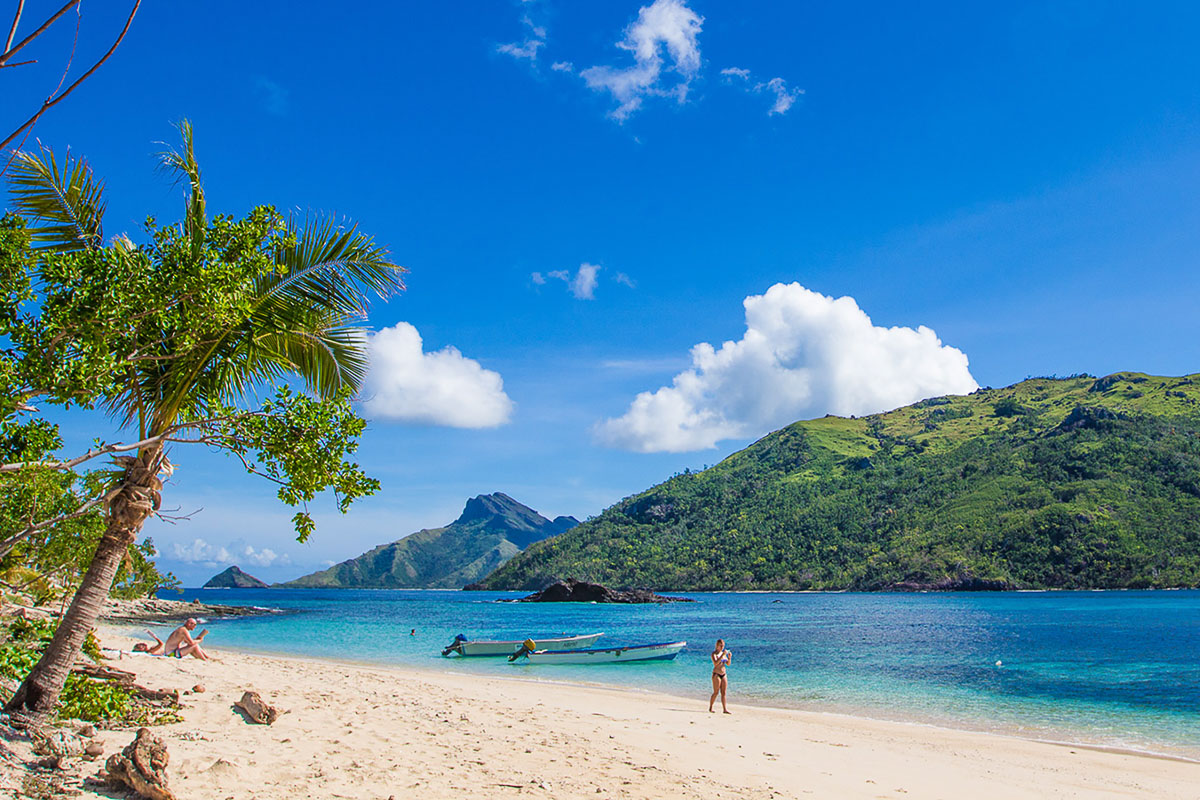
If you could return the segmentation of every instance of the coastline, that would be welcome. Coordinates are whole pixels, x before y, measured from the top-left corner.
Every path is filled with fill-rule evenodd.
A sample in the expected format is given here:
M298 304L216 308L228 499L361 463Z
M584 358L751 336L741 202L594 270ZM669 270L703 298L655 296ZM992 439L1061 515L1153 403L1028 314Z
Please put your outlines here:
M690 697L653 691L516 676L492 676L298 656L259 655L214 648L215 662L127 656L114 663L141 673L146 685L185 689L202 682L208 691L185 696L184 723L158 728L172 754L172 782L182 796L224 798L255 775L263 775L254 797L271 798L304 795L386 798L408 787L430 796L494 797L532 792L558 797L901 797L958 797L966 788L983 800L1022 797L1192 797L1200 776L1200 764L1175 757L853 716L828 712L733 704L734 716L707 715L703 687ZM229 709L244 689L256 690L288 712L271 728L247 725ZM102 733L109 754L133 738L130 731ZM106 646L129 647L125 631L110 628L100 631Z
M741 707L833 717L1007 738L1050 745L1200 764L1200 754L1176 751L1166 742L1127 744L1088 738L1088 733L1080 729L1046 724L1026 726L1011 722L1000 722L993 718L923 715L910 710L881 708L877 706L790 701L786 698L737 693L736 702ZM660 687L628 686L602 679L567 678L517 670L505 675L474 671L470 667L480 667L492 659L432 659L427 663L398 663L384 659L333 657L238 643L225 651L288 661L309 662L327 667L352 666L358 668L410 673L433 680L440 676L450 675L477 680L519 681L537 685L548 685L671 697L679 701L694 700L697 694ZM131 636L138 641L140 632L137 622L123 619L105 619L106 635ZM289 613L277 608L273 613ZM585 669L580 675L594 674Z
M263 606L202 603L197 599L187 601L158 598L144 598L127 600L108 598L105 602L100 615L100 622L110 624L155 624L180 623L190 617L203 617L217 620L283 614L288 612L282 609Z

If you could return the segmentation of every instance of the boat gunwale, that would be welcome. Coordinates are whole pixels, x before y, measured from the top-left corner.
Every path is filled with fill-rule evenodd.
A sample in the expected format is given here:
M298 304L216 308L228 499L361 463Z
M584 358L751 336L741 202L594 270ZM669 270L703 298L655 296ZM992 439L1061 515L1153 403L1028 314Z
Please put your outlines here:
M597 648L590 648L567 650L536 650L529 654L574 654L589 653L622 652L650 648L672 647L679 644L680 648L686 647L687 641L676 641L674 642L669 642L621 647Z
M531 639L536 643L538 639L531 637L526 637L526 639L518 640L465 640L461 643L472 645L506 645L511 644L515 646L519 646ZM567 636L558 636L546 637L543 641L563 641L592 638L597 639L603 636L605 632L601 632L596 634L590 634Z

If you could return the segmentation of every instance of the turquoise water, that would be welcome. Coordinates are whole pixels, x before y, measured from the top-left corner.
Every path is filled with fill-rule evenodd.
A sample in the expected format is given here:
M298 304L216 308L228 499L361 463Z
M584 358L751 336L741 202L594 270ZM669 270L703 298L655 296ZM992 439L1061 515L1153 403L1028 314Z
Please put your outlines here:
M495 602L520 594L447 591L269 590L187 590L182 597L207 602L286 608L296 614L207 622L214 646L496 675L620 685L706 699L710 690L708 653L719 635L736 654L730 673L731 701L832 711L1164 753L1200 759L1200 591L964 593L955 594L755 593L693 594L697 602L666 605L528 604ZM687 640L690 646L674 661L628 665L518 666L501 659L442 659L439 651L459 632L471 638L510 638L605 631L597 646Z

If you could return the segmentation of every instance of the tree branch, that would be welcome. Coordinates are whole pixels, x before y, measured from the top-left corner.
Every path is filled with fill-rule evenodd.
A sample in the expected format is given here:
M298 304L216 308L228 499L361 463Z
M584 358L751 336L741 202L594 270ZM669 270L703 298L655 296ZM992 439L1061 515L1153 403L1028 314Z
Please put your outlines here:
M24 539L38 532L70 520L84 516L91 512L93 508L105 502L113 492L109 492L92 498L82 505L76 511L58 516L35 524L31 524L21 531L0 542L0 560L8 555L17 544Z
M71 94L77 87L94 73L104 63L111 57L127 33L138 10L141 0L135 0L132 10L122 31L108 51L86 72L55 98L47 100L39 110L23 125L6 138L0 145L1 150L28 128L32 127L45 112ZM24 41L0 59L0 67L7 59L11 53L23 46ZM55 19L80 0L75 0L56 15Z
M0 51L0 55L4 55L8 53L16 34L23 10L25 0L18 0L15 16L5 43L4 49Z
M71 0L44 22L40 27L13 47L6 46L4 53L0 55L0 67L8 62L14 54L34 40L74 6L78 5L83 0ZM21 10L19 6L17 16L9 35L10 39L15 35L16 27L19 21Z
M71 459L59 461L48 460L19 462L0 464L0 473L16 472L28 468L40 468L56 470L68 470L93 459L108 454L138 450L149 445L162 442L197 443L214 443L218 437L210 436L197 439L186 439L174 436L180 431L194 429L201 430L219 424L260 415L264 412L256 411L229 416L182 423L172 426L162 433L131 443L115 443L91 450Z

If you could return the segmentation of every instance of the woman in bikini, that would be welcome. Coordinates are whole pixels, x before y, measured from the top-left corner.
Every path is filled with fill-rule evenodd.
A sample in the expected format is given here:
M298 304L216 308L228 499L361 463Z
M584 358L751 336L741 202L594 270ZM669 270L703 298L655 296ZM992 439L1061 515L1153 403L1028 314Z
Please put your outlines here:
M710 656L713 664L712 679L713 690L710 700L710 713L714 713L713 705L719 693L721 700L723 712L729 714L726 704L726 694L728 686L726 671L727 666L731 664L733 656L732 651L725 649L724 639L717 639L714 650Z
M147 653L151 655L162 655L164 651L164 642L160 639L150 630L145 631L155 642L154 646L141 642L134 644L132 651L139 652Z

